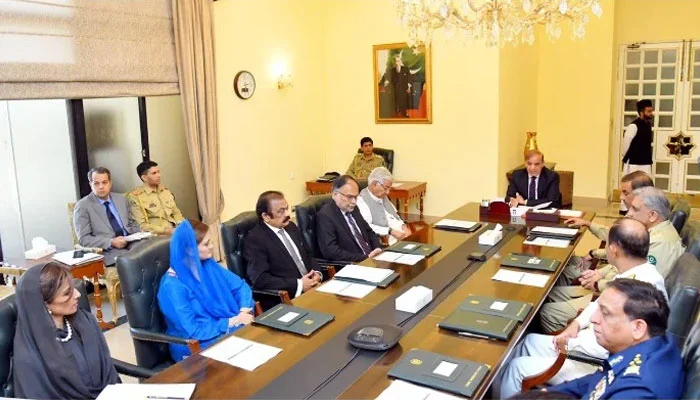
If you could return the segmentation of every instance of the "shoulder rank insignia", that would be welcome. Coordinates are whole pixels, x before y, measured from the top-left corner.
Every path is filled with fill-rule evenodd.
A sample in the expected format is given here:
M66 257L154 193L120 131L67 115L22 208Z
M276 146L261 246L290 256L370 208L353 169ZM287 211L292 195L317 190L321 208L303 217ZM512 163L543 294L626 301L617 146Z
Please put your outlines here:
M642 364L641 355L639 353L635 355L634 360L630 361L629 365L625 370L623 374L623 376L632 375L640 375L640 368Z
M624 358L624 357L620 355L616 357L609 361L610 366L614 366L623 360Z
M657 260L656 257L650 254L649 254L647 258L648 259L648 263L653 264L651 265L655 265L657 264Z

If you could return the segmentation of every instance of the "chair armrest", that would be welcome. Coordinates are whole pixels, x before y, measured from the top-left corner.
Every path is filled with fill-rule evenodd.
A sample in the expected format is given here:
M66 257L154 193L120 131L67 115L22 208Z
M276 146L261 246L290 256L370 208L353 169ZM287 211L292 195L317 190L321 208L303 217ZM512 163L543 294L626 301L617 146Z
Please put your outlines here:
M584 353L577 351L568 351L567 358L572 360L577 361L596 366L603 366L606 360L595 357L590 356Z
M188 346L192 354L199 352L201 349L199 342L194 339L185 339L161 333L158 333L136 328L131 328L130 330L133 338L138 340L154 342L179 344Z
M522 392L526 392L536 387L544 384L554 377L559 371L562 367L567 358L567 352L560 352L558 356L553 365L546 370L538 374L530 376L524 378L522 382Z
M349 264L353 264L353 262L351 261L332 261L320 258L315 258L316 261L319 266L324 267L331 266L336 267L336 270L338 270L345 266Z
M291 298L286 290L269 290L253 289L253 295L257 294L259 295L275 297L279 298L282 303L289 305L291 305Z
M155 371L116 359L112 358L113 365L115 366L116 371L120 374L142 379L147 379L155 375Z

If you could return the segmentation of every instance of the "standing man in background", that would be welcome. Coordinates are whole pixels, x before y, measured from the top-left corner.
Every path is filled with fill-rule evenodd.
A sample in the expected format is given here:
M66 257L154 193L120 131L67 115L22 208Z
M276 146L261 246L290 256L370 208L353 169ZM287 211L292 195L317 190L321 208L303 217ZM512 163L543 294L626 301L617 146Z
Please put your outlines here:
M653 151L652 145L653 141L653 132L654 110L652 101L648 99L643 99L636 102L638 117L626 129L624 134L622 143L623 165L623 176L635 171L643 171L652 177ZM627 206L621 201L620 208L620 213L624 215L627 211Z
M160 170L157 163L149 160L141 163L137 166L137 174L143 182L143 185L132 190L127 194L127 198L132 206L130 210L132 219L137 223L142 231L146 231L156 234L172 234L175 226L185 219L175 202L174 196L167 187L161 184Z

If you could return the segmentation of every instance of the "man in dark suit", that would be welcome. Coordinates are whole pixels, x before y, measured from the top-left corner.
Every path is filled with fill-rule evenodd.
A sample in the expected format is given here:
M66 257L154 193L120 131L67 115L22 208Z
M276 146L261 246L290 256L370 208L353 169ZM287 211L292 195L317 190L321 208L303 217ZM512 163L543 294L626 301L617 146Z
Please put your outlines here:
M248 263L247 270L248 277L254 289L263 290L286 290L291 297L296 297L316 286L320 283L322 276L316 263L308 254L303 242L302 233L294 223L290 221L290 212L289 207L282 193L277 191L266 191L259 196L256 206L256 212L259 218L259 222L249 233L245 240L243 252L244 257Z
M317 214L318 232L318 243L321 254L324 258L332 261L349 262L358 262L375 256L382 251L379 238L363 218L356 206L359 193L359 186L355 179L348 175L344 175L334 180L332 188L332 201L323 206Z
M525 164L526 168L517 170L513 172L511 181L509 184L505 201L512 207L523 206L536 206L543 203L551 202L550 207L561 208L561 196L559 188L559 175L555 172L550 170L544 166L544 154L538 150L530 150L525 155Z

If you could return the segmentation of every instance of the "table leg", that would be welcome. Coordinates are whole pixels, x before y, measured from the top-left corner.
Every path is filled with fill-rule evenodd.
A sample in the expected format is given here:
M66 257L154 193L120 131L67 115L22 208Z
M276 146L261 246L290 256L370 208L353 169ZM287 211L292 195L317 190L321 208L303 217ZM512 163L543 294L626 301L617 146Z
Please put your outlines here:
M404 217L407 218L408 216L409 209L410 197L409 197L404 200Z
M423 217L424 211L424 192L421 192L420 195L419 199L419 203L420 217Z
M93 277L94 291L94 301L96 309L96 317L99 325L101 329L112 329L115 325L111 323L105 322L103 321L102 306L102 301L101 297L99 279L99 275L95 274Z

